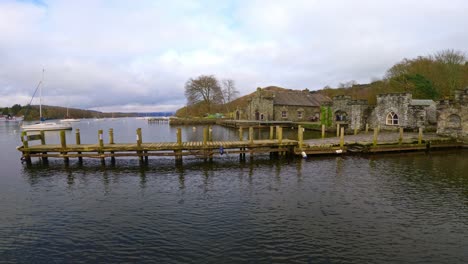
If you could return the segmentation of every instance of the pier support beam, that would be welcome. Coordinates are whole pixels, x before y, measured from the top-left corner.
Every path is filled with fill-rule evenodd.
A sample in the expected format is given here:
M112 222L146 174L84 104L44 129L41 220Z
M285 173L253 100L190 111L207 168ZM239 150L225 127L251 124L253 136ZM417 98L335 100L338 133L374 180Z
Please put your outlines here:
M181 149L174 150L175 154L176 163L179 164L182 162L182 151ZM181 128L177 128L177 144L179 148L183 147L182 146L182 133Z
M75 141L76 145L80 145L81 143L80 133L80 129L78 127L75 131ZM78 160L80 164L83 162L83 159L81 155L81 152L77 152L78 156Z
M321 138L324 139L325 137L325 126L323 123L321 126Z
M344 146L344 127L341 127L340 132L340 148L343 148Z
M66 150L67 146L66 145L66 137L65 132L66 131L62 130L60 132L60 138L61 146L62 150ZM67 163L69 162L69 158L68 157L64 157L64 162ZM67 153L68 152L62 151L61 154L66 155Z
M99 130L98 131L98 139L99 149L100 149L98 153L101 155L102 154L104 154L103 150L102 150L104 146L103 135L103 130L101 129ZM104 165L105 165L105 159L106 158L102 157L99 159L101 160L101 164Z
M41 145L45 145L46 144L45 137L45 133L44 131L40 131ZM42 159L43 162L46 163L48 162L48 158L45 156L43 156ZM43 154L47 154L47 152L43 152Z
M114 137L113 128L110 128L108 132L109 134L109 144L114 144ZM111 163L114 164L115 164L115 156L113 155L114 153L113 151L109 152L111 153Z
M138 149L141 149L142 139L142 135L141 128L137 128L136 132L137 138L136 136L137 141L137 145ZM137 151L137 152L140 162L143 163L143 152L140 150Z

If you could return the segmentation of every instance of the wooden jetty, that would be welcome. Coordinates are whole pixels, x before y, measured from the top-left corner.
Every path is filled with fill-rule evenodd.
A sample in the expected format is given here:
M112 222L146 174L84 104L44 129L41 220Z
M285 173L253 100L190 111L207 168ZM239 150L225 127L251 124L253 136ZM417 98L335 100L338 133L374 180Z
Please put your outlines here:
M252 158L258 154L283 155L300 155L305 158L309 155L327 154L364 153L370 153L400 151L417 151L438 148L451 148L468 147L464 143L448 138L442 138L435 135L423 136L422 128L417 135L404 136L403 129L396 133L379 134L379 129L374 129L373 135L359 134L350 135L345 137L343 127L336 138L325 138L324 127L322 127L322 139L304 140L303 135L304 130L300 125L298 129L297 140L283 139L283 128L279 126L270 126L269 139L254 140L254 127L249 127L248 139L243 139L243 128L239 127L239 139L230 141L219 141L213 140L211 127L204 127L202 141L195 141L183 142L181 128L177 128L177 142L155 142L151 143L143 142L140 127L136 131L136 143L114 143L114 129L109 129L109 142L105 143L103 139L103 130L98 130L98 142L94 144L81 144L80 129L75 129L75 142L71 144L66 142L65 131L60 131L60 144L46 144L44 131L34 134L24 131L20 134L23 145L17 148L22 154L22 160L31 164L31 158L37 157L45 161L49 158L60 158L67 162L72 158L77 158L80 162L85 158L98 158L104 165L107 157L114 163L116 157L138 157L141 162L147 162L149 156L174 156L176 161L181 162L183 156L193 156L202 158L206 160L211 159L215 156L227 154L238 154L241 160L245 160L247 154Z

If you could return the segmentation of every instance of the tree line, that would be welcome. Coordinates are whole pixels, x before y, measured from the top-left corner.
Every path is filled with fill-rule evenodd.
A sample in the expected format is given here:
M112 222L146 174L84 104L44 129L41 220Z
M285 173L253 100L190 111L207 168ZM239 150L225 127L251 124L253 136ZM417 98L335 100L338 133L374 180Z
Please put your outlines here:
M325 86L320 92L330 97L337 95L349 95L356 99L366 99L371 103L375 103L375 98L377 94L386 93L407 92L412 93L414 99L430 99L437 100L453 96L455 90L468 87L468 63L466 54L460 51L449 49L426 56L419 56L413 59L406 58L392 66L381 80L377 79L368 84L359 84L355 81L340 83L336 89Z

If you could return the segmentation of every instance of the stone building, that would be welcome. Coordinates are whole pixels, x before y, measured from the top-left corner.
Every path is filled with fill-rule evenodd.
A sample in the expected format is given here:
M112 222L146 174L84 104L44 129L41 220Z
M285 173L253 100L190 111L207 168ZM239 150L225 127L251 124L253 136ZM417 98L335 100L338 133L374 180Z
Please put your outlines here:
M377 95L377 103L370 116L369 124L374 127L380 126L383 129L393 129L398 127L402 127L408 129L415 129L420 127L425 128L436 125L437 120L436 117L436 103L432 100L426 100L412 99L412 95L409 93L393 93L391 94L383 94Z
M367 123L371 128L379 127L385 130L392 130L401 127L408 129L435 127L437 121L436 116L436 103L432 100L426 100L412 99L411 93L394 93L390 94L383 94L377 95L377 101L375 106L370 106L366 100L352 100L350 96L334 96L332 106L334 115L333 120L333 125L339 124L348 129L363 129Z
M318 121L320 118L320 107L323 103L332 102L329 98L320 94L311 92L308 90L301 90L272 89L268 88L257 88L257 90L250 99L246 111L247 119L251 120L268 121Z
M333 126L340 124L346 128L353 129L364 129L366 121L369 115L369 106L367 100L352 100L350 96L346 96L342 95L333 97L332 107L334 115L333 116Z
M437 105L437 133L443 135L454 137L461 138L468 140L468 87L463 90L459 90L455 91L455 95L453 100L441 100Z

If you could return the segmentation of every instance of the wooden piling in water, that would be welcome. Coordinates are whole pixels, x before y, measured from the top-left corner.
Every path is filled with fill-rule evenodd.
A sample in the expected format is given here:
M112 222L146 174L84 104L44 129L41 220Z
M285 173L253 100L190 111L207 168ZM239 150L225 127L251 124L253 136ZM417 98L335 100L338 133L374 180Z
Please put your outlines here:
M137 148L141 149L142 139L142 135L141 128L137 128L136 132L137 136L136 139L137 137ZM140 150L137 151L137 152L140 162L143 162L143 152Z
M243 127L239 127L239 141L243 141Z
M182 132L181 128L177 128L176 137L177 135L177 143L178 147L182 147ZM175 153L175 158L177 163L180 163L182 160L182 150L180 149L178 149L174 151Z
M270 126L269 139L272 140L274 139L274 126Z
M354 128L354 135L357 135L358 133L358 128L356 125Z
M66 150L67 146L66 141L66 137L65 132L66 131L62 130L60 132L60 138L61 146L62 150ZM68 157L64 157L64 161L67 163L69 162L69 158ZM62 155L66 155L68 153L64 151L61 152Z
M102 155L101 160L101 164L104 165L105 163L105 159L103 155L102 154L104 154L102 148L103 150L104 145L103 136L103 130L101 129L99 130L98 131L98 136L99 152L97 152L101 155Z
M253 127L249 127L249 143L252 144L253 144L254 136L254 131Z
M80 145L81 143L80 133L80 129L78 127L75 131L75 141L76 145ZM82 152L77 152L78 156L79 154L78 160L80 164L81 162L82 164L83 158L80 156Z
M337 124L336 127L336 136L339 137L340 135L340 124Z
M114 137L113 128L109 128L108 135L109 133L109 144L114 144ZM115 156L113 155L114 153L113 151L109 152L111 153L111 163L114 164L115 162Z
M40 131L40 135L41 145L46 145L45 137L45 133L44 131ZM48 160L49 159L45 156L43 156L42 159L43 162L47 162ZM48 154L45 152L43 152L43 154Z
M340 130L340 148L343 148L344 146L344 127L341 127Z
M369 129L369 125L370 124L366 123L365 128L365 133L367 134Z
M325 126L323 123L321 126L321 138L324 139L325 137Z
M304 129L300 124L298 127L298 139L299 149L302 149L303 143L303 135Z

